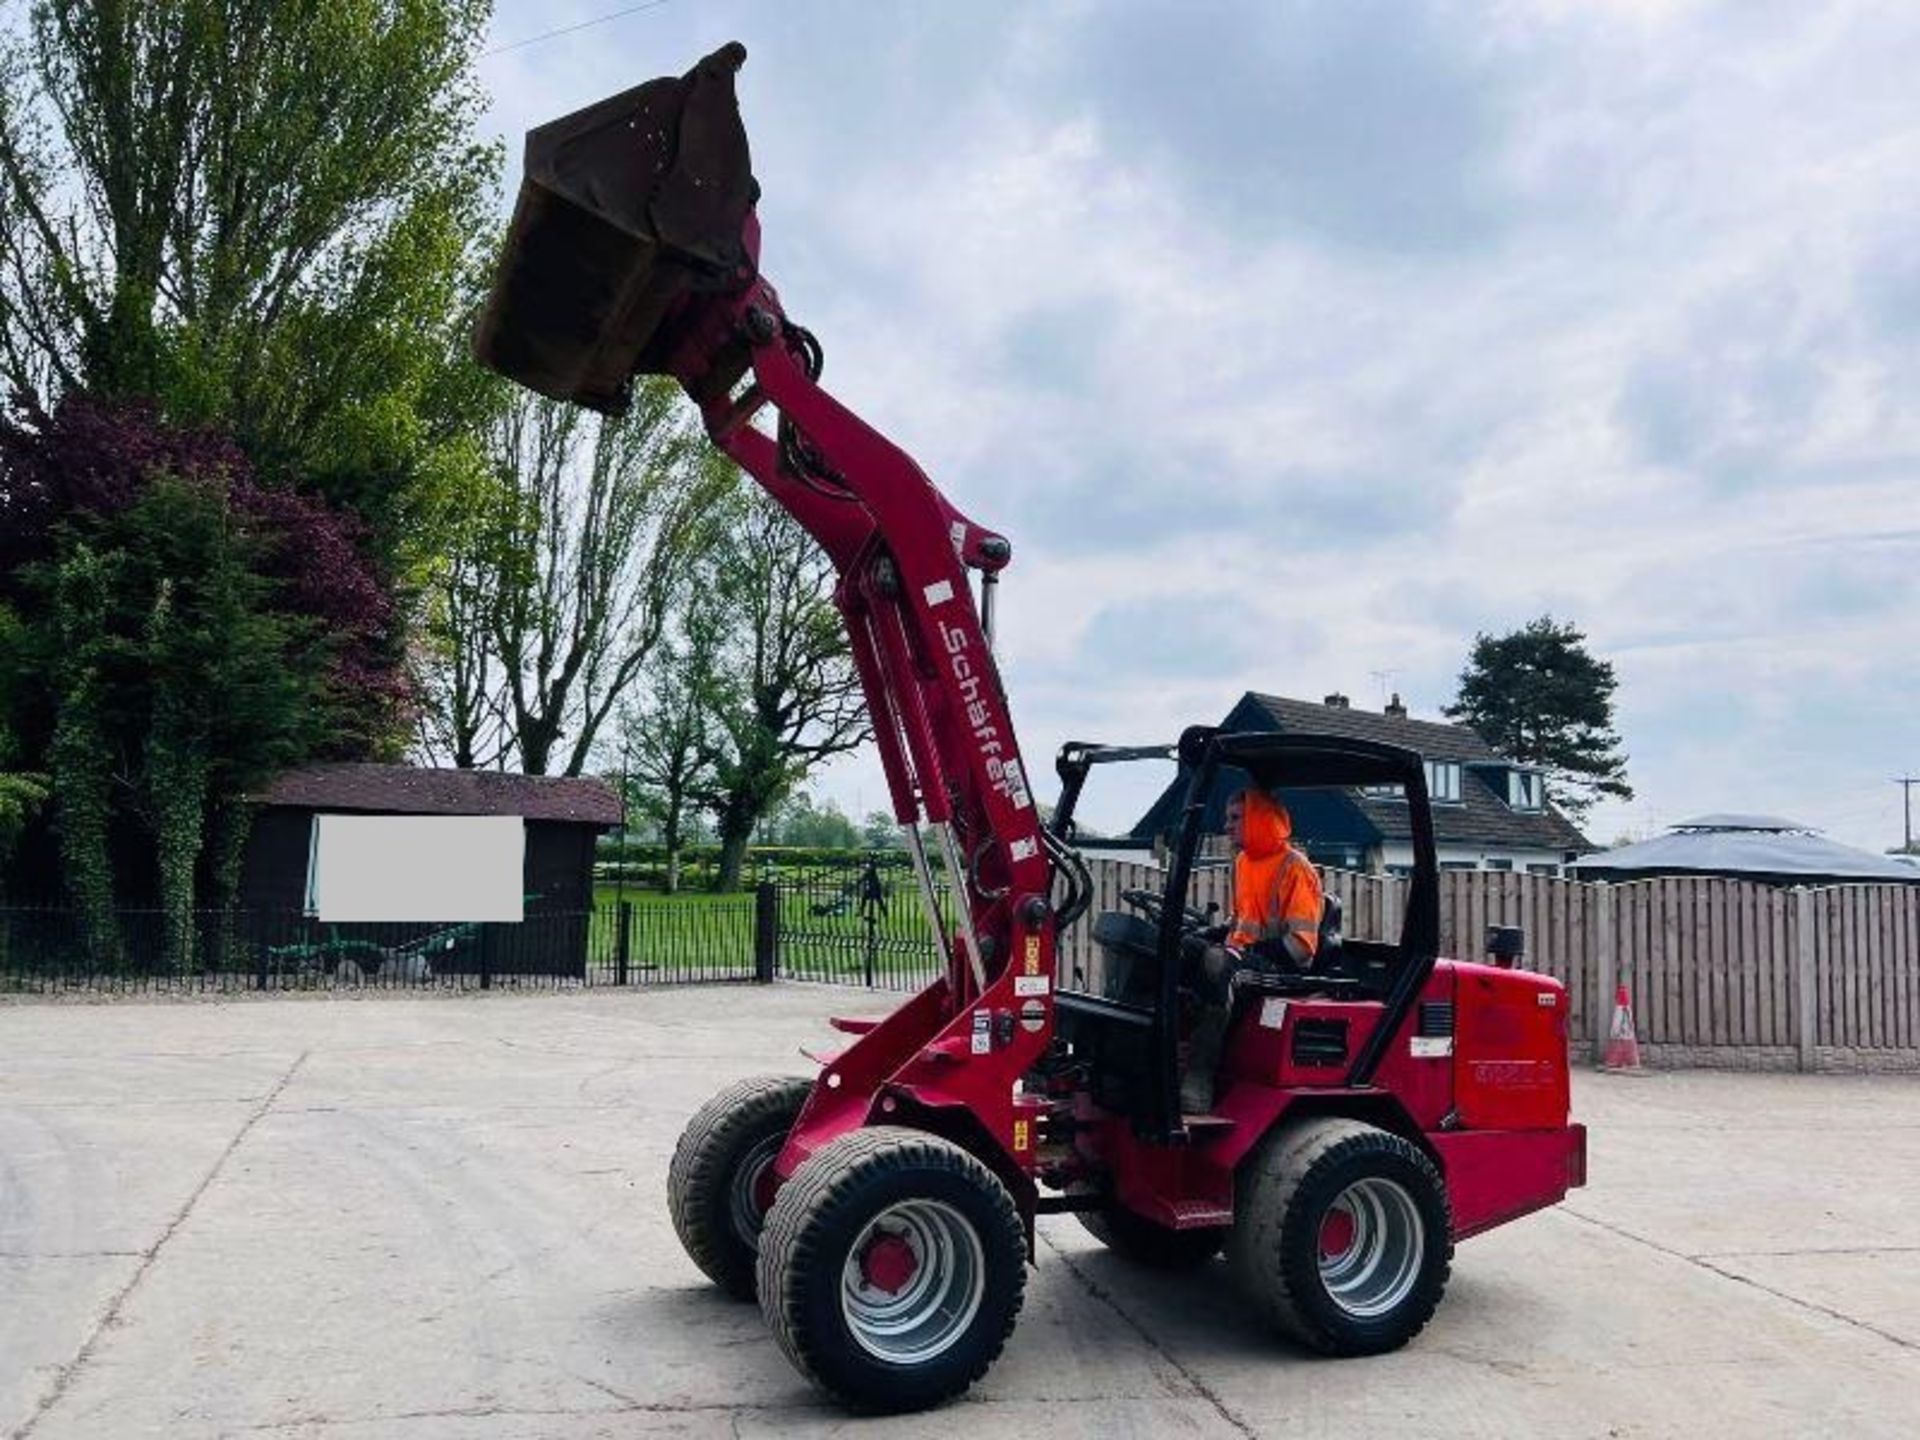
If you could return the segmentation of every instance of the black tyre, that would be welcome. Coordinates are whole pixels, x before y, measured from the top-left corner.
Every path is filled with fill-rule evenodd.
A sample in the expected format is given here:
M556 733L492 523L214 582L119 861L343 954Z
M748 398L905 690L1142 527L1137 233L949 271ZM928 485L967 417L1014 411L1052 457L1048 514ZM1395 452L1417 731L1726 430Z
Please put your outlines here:
M1027 1252L1024 1227L1014 1200L997 1176L966 1150L942 1138L900 1127L872 1127L844 1136L815 1154L780 1191L762 1235L757 1269L761 1307L780 1346L799 1370L846 1405L871 1413L924 1409L964 1392L998 1358L1023 1301Z
M753 1299L757 1241L769 1196L770 1169L812 1087L812 1080L796 1077L761 1077L737 1082L715 1095L688 1123L677 1144L668 1175L669 1210L676 1231L686 1251L703 1272L736 1298Z
M1151 1268L1174 1271L1196 1268L1216 1256L1228 1240L1229 1226L1173 1231L1117 1206L1103 1211L1075 1212L1083 1228L1109 1249L1128 1260Z
M1342 1356L1374 1354L1397 1349L1418 1333L1432 1316L1446 1287L1452 1254L1449 1211L1442 1179L1425 1151L1401 1136L1352 1120L1323 1117L1278 1132L1247 1162L1228 1246L1229 1265L1256 1305L1288 1336L1321 1353Z

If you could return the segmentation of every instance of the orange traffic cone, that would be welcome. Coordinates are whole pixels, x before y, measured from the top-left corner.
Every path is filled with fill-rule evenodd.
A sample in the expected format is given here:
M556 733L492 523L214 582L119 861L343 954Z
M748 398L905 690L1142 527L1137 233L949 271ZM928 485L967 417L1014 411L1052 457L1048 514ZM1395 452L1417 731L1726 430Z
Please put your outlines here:
M1609 1038L1603 1057L1603 1068L1609 1070L1638 1070L1640 1066L1639 1049L1635 1033L1628 987L1624 982L1617 986L1616 1000Z

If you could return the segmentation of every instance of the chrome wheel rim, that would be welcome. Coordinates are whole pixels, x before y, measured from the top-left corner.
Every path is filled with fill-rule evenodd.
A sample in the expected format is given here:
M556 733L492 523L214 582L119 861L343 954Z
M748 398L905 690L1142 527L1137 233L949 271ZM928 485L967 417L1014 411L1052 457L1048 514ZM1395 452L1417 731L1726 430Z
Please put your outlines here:
M1425 1222L1411 1193L1397 1182L1375 1176L1357 1181L1341 1192L1323 1216L1319 1232L1319 1276L1331 1301L1350 1317L1369 1320L1387 1314L1405 1301L1417 1284L1425 1254Z
M913 1200L894 1204L873 1218L856 1237L843 1268L841 1294L843 1316L854 1341L873 1357L899 1366L930 1362L960 1340L978 1313L984 1296L986 1266L985 1247L974 1225L954 1207L937 1200Z
M758 1237L765 1221L765 1208L760 1197L761 1188L784 1143L785 1135L769 1136L753 1146L735 1169L729 1189L729 1217L737 1237L751 1249L757 1250Z

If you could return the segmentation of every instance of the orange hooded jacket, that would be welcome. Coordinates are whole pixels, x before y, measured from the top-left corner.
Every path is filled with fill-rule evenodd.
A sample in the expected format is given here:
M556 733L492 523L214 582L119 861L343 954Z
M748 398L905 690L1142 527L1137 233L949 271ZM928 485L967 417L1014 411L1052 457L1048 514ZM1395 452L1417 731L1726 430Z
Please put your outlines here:
M1263 941L1278 942L1295 965L1309 966L1316 952L1323 905L1323 890L1317 871L1301 852L1291 846L1291 818L1285 806L1261 790L1247 789L1240 797L1243 810L1243 843L1235 862L1234 923L1227 943L1241 950Z

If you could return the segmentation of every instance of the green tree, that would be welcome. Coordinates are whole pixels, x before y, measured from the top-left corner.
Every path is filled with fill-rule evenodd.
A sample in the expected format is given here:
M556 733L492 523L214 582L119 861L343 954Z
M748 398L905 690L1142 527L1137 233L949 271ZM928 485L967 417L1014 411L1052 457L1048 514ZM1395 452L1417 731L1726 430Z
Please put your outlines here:
M583 774L604 725L634 684L658 643L695 567L717 533L715 514L739 484L734 471L707 449L676 386L663 380L637 385L633 407L624 417L603 419L515 388L507 392L490 436L492 480L478 517L462 528L436 587L437 682L429 689L437 710L431 738L457 761L489 753L532 774Z
M101 396L150 395L170 420L229 425L267 478L312 489L364 516L381 557L400 568L416 562L462 455L463 407L473 401L472 380L450 365L455 316L482 263L500 157L472 137L483 102L469 69L489 11L485 0L33 0L14 33L0 37L0 378L46 399L79 387Z
M426 590L420 645L415 653L413 683L420 702L417 718L419 748L428 756L461 769L502 767L512 754L514 740L501 661L493 646L493 625L504 587L504 517L511 512L511 490L491 474L482 474L471 487L465 512L449 526L445 550L436 563Z
M116 964L120 953L110 841L114 803L114 764L110 661L113 648L105 630L117 567L84 542L74 546L54 570L49 583L51 622L36 637L50 649L43 657L55 717L47 750L48 768L58 796L55 817L66 888L77 906L89 951L98 963Z
M788 796L767 819L772 842L779 845L811 848L852 850L859 847L861 833L837 803L830 799L820 804L810 792L800 791Z
M731 681L720 715L722 744L708 801L721 841L719 888L738 889L748 844L764 817L823 761L863 744L871 732L840 615L832 603L836 572L808 535L762 493L744 495L711 569L710 583L725 613L728 647L723 665Z
M1448 717L1465 721L1506 757L1542 768L1551 800L1580 818L1603 796L1628 801L1634 793L1626 778L1627 760L1614 727L1614 698L1617 682L1612 664L1591 656L1582 631L1547 614L1504 636L1477 634L1453 704L1443 710Z
M44 775L10 769L13 759L13 745L5 730L0 728L0 908L6 905L9 867L23 833L45 805L50 793ZM0 969L5 968L10 935L5 915L0 912Z
M4 895L6 868L25 828L44 804L48 796L45 777L34 773L0 770L0 896Z
M0 903L4 903L8 867L25 829L47 802L49 792L44 774L14 769L20 750L12 728L12 715L25 631L10 608L0 604ZM0 946L6 941L5 926L0 923Z
M276 608L273 586L259 572L256 540L234 514L227 490L210 477L159 476L130 508L104 520L52 571L49 638L59 649L46 660L54 679L56 721L50 754L67 880L104 954L119 948L109 918L116 888L109 837L117 813L133 821L152 844L168 959L183 967L197 955L194 911L231 905L246 822L244 796L278 769L313 752L323 741L324 640L310 623Z
M721 743L719 714L726 701L727 679L717 671L724 620L709 603L694 594L680 618L676 633L665 638L656 654L649 691L622 713L623 754L640 815L654 826L665 852L664 889L671 894L679 890L682 852L697 814L698 796L712 790Z
M902 844L900 827L891 810L876 810L868 813L860 828L860 842L866 849L883 849L896 848Z

